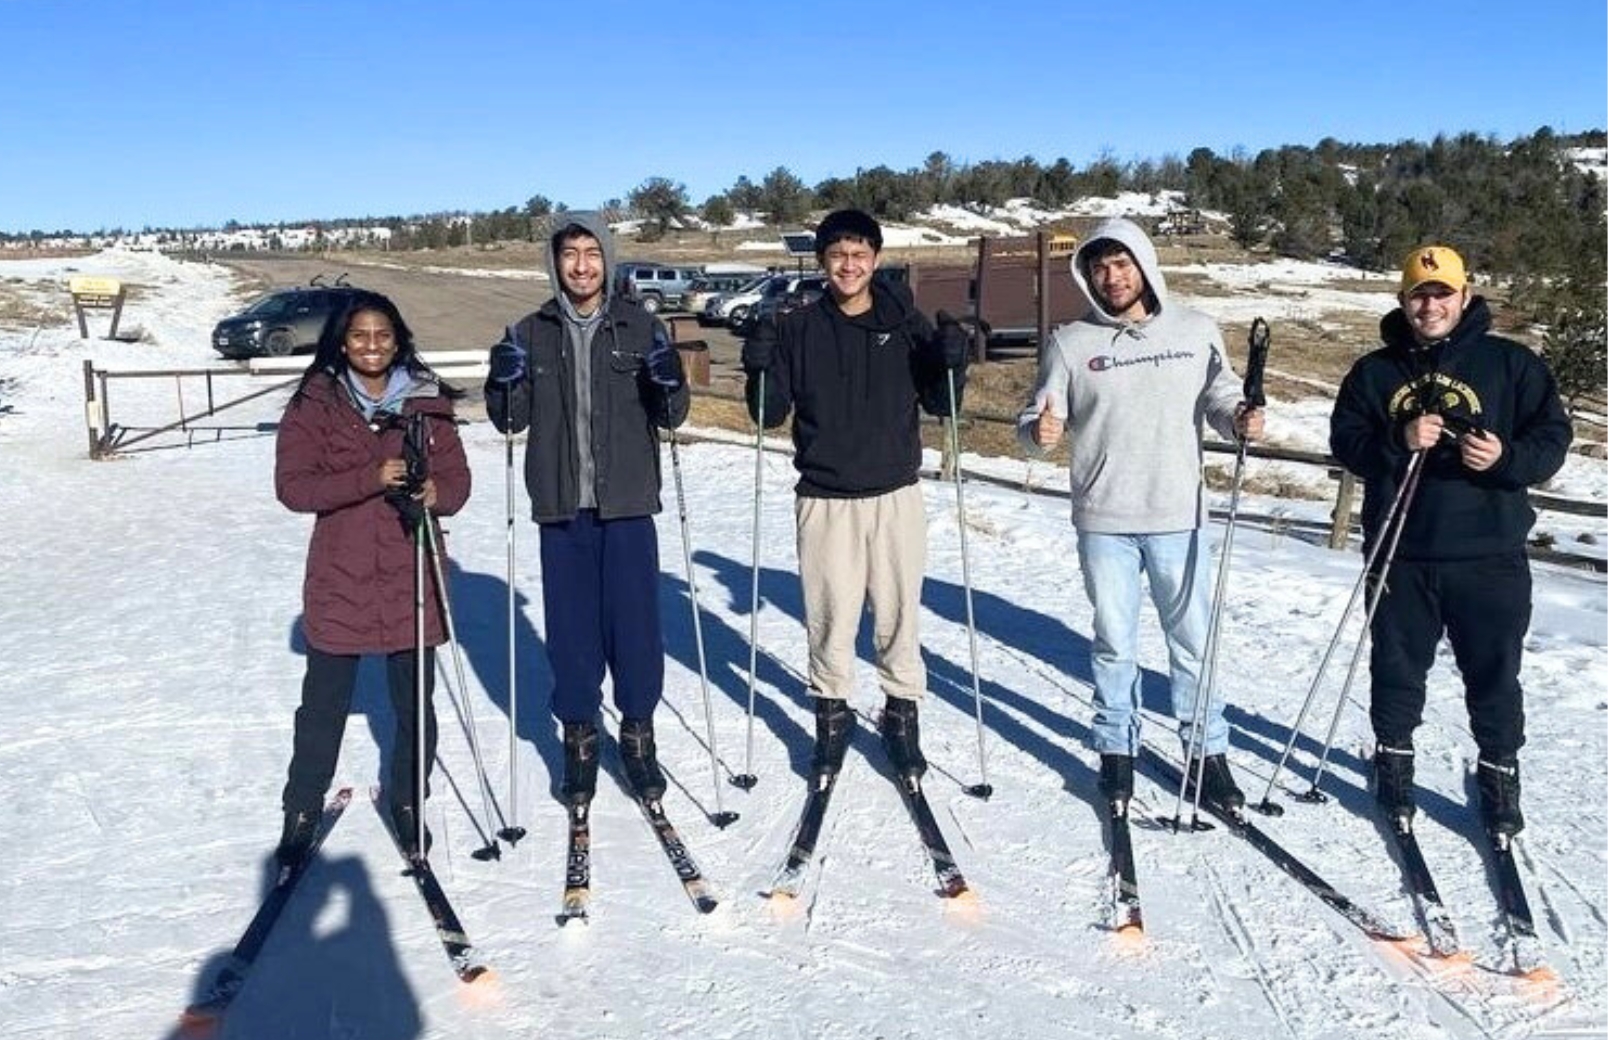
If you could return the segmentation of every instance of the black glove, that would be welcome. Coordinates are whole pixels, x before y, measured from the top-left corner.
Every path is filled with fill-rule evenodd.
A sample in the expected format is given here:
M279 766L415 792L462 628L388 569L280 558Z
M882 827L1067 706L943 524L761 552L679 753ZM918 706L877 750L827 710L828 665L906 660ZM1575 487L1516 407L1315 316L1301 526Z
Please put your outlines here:
M678 352L664 328L656 323L654 327L652 343L646 359L647 372L652 383L669 392L679 390L685 382Z
M424 501L415 497L421 493L429 476L429 439L425 416L418 412L408 416L390 416L390 425L402 427L403 433L402 455L406 468L405 483L387 490L384 497L398 512L406 528L411 529L421 521L425 513Z
M746 372L753 373L768 371L773 361L777 340L775 324L769 321L761 321L756 326L752 334L744 341L741 351L742 366Z
M964 367L969 359L971 344L971 337L963 326L947 311L941 310L936 313L936 345L946 367L956 369Z
M518 343L511 328L504 339L491 348L489 363L489 382L503 386L508 386L522 379L526 372L526 352Z

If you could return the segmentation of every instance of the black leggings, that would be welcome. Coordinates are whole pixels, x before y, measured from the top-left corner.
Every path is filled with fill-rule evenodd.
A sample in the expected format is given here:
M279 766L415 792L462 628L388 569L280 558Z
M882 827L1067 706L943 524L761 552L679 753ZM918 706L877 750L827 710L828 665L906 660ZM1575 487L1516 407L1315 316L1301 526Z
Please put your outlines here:
M360 656L331 654L309 647L301 703L295 715L293 755L282 800L286 812L320 810L335 770L355 684ZM415 655L411 649L386 655L386 666L390 699L397 724L386 791L392 802L412 804L416 796ZM437 728L433 705L435 650L425 649L426 782L435 757Z
M1519 678L1524 638L1531 618L1531 575L1523 552L1494 557L1440 562L1396 561L1387 575L1387 589L1371 625L1371 719L1377 740L1395 747L1410 746L1412 735L1421 722L1426 695L1426 679L1443 633L1448 640L1463 680L1470 726L1481 756L1494 759L1514 754L1524 745L1524 707Z

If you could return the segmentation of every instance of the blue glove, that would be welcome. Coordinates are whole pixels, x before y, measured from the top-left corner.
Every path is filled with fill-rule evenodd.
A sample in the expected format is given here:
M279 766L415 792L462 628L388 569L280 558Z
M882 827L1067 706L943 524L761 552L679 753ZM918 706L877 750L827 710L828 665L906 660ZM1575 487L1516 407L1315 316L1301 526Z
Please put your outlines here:
M488 380L492 383L506 387L521 380L526 375L526 351L519 344L511 327L507 332L504 340L492 347L490 352Z
M955 318L946 311L941 310L936 313L936 345L946 367L956 369L964 367L969 358L971 346L971 337Z
M654 328L652 345L647 355L646 362L649 379L656 385L669 392L679 390L684 384L684 377L678 352L664 329L656 323Z

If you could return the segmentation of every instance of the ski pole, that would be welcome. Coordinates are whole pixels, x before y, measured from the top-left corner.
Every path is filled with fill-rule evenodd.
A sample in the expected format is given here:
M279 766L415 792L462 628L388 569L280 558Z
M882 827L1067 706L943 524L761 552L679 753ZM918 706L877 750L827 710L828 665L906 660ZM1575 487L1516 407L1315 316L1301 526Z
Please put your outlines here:
M527 833L519 824L518 801L519 789L517 767L518 704L516 642L516 602L515 579L516 562L515 475L513 435L511 429L511 396L514 390L512 386L506 388L504 400L505 481L506 495L507 605L509 740L509 821L496 835L513 846ZM506 332L509 341L519 347L518 337L512 326L508 326Z
M745 790L753 788L758 782L753 770L753 747L757 668L759 589L761 557L761 504L763 473L764 434L765 371L761 369L758 373L758 390L756 416L754 497L753 505L751 589L750 604L750 644L747 693L746 747L743 774L732 778L733 785Z
M440 544L433 515L426 509L423 524L426 535L437 590L438 604L444 623L465 723L465 731L479 782L487 828L493 825L494 809L490 794L490 783L480 750L473 707L470 699L441 559ZM487 844L471 853L476 860L500 859L500 849L494 840L488 840Z
M1238 434L1235 466L1231 483L1231 493L1203 659L1202 675L1196 694L1185 758L1185 768L1181 777L1173 823L1175 833L1182 825L1181 810L1190 768L1194 765L1197 743L1200 751L1192 808L1192 829L1200 829L1199 808L1204 786L1205 752L1204 728L1214 699L1222 623L1247 452L1247 439ZM1263 384L1267 356L1270 348L1270 334L1267 322L1258 316L1251 325L1247 366L1243 386L1243 405L1246 410L1261 408L1267 404Z
M426 779L427 759L426 721L425 614L425 541L424 516L422 512L414 528L415 555L414 595L415 631L415 822L415 851L419 862L425 862L426 856L424 811L426 798Z
M954 476L962 568L964 596L969 644L980 781L964 788L966 794L986 800L993 794L992 784L988 783L975 621L974 617L972 589L969 568L968 540L965 517L963 468L961 464L956 392L954 370L949 367L946 371L949 396L949 430L951 453L954 459Z
M676 432L668 429L673 475L677 498L685 568L692 615L708 741L716 810L711 820L717 827L724 828L739 818L739 813L724 811L714 722L710 695L696 583L693 566L688 520Z
M1276 817L1284 813L1283 807L1272 800L1272 793L1299 736L1316 694L1344 632L1345 624L1387 541L1382 535L1369 551L1316 672L1312 679L1287 741L1266 787L1262 800L1254 807L1262 814ZM1416 452L1410 458L1401 484L1387 512L1382 531L1387 533L1393 528L1409 487L1416 483L1416 476L1423 459L1423 452Z
M1204 782L1205 754L1203 732L1206 722L1211 679L1210 668L1215 654L1218 602L1225 586L1230 535L1225 532L1225 542L1219 562L1217 585L1203 653L1201 677L1198 681L1190 718L1188 735L1173 816L1168 825L1176 833L1183 828L1182 807L1191 772L1194 772L1195 795L1190 829L1196 831L1211 830L1213 825L1199 819L1199 798ZM1191 555L1204 551L1204 539L1197 529Z
M1368 599L1362 630L1359 635L1325 739L1319 761L1308 791L1297 796L1300 800L1311 803L1327 802L1327 797L1319 789L1345 703L1359 663L1362 651L1368 640L1372 622L1385 593L1385 585L1413 498L1421 479L1423 467L1421 462L1410 478L1392 529L1389 544L1374 581L1374 588ZM1422 458L1424 453L1421 449L1416 456Z

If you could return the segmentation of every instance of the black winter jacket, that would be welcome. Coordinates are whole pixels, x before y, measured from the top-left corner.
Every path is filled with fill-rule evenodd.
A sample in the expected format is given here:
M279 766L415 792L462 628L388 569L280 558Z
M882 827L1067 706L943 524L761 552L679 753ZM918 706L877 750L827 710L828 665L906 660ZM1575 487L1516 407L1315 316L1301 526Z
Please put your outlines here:
M795 493L808 498L869 498L916 483L922 459L918 407L943 418L950 414L947 372L933 326L916 308L906 287L873 282L873 309L861 315L845 316L830 295L778 318L776 347L764 383L763 426L776 428L793 413L794 464L801 475ZM751 418L760 419L758 372L748 372L747 399ZM954 370L957 399L965 382L965 367Z
M1474 297L1452 335L1432 346L1419 345L1399 307L1380 321L1384 346L1359 359L1344 379L1331 418L1330 450L1348 469L1366 481L1362 521L1368 548L1378 538L1411 454L1404 446L1403 429L1412 418L1431 412L1449 416L1449 426L1474 427L1496 434L1504 452L1490 470L1475 473L1462 465L1457 445L1446 440L1428 450L1417 490L1410 504L1396 557L1408 560L1457 560L1521 551L1536 517L1525 489L1554 475L1564 462L1573 433L1552 376L1542 359L1524 345L1490 333L1490 312L1482 297Z
M601 520L651 515L660 511L660 453L656 427L674 429L684 421L690 408L690 391L685 384L669 393L649 380L645 364L658 321L631 301L611 299L592 340L592 453L595 463L595 493ZM485 391L488 416L499 431L530 431L525 454L525 478L536 523L565 521L575 516L579 499L574 354L556 299L514 325L515 335L527 354L526 376L508 388L487 382Z

